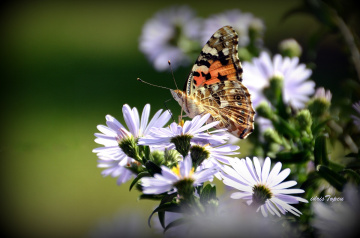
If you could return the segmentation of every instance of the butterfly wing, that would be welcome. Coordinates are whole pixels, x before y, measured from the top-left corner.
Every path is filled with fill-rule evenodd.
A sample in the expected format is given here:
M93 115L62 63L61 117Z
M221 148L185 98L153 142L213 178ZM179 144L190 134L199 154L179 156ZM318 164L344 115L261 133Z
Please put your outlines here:
M203 48L191 71L184 89L187 96L195 99L204 110L204 113L210 113L212 121L221 121L216 128L227 128L229 132L242 139L247 137L253 130L253 124L255 112L252 107L251 99L248 90L242 83L242 69L240 61L238 57L238 36L231 26L225 26L214 33Z

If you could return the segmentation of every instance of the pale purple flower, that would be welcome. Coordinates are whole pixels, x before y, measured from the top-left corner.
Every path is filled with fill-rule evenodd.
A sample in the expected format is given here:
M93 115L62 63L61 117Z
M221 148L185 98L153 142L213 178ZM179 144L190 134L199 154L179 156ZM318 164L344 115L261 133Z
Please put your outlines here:
M174 122L169 125L171 126L164 128L154 128L151 130L152 134L151 134L139 139L138 145L146 145L163 147L169 149L174 149L175 145L171 141L171 139L179 136L186 135L192 136L191 143L200 143L213 145L217 145L224 144L228 136L224 133L225 129L221 129L209 132L206 131L217 125L219 121L212 122L204 125L209 118L211 114L206 114L203 116L197 115L190 121L186 121L183 126L181 126Z
M193 49L195 43L198 38L198 34L200 26L200 22L192 9L186 6L177 6L164 9L155 14L154 17L148 20L143 27L139 48L145 54L148 59L154 66L156 70L160 71L169 70L168 60L171 61L173 68L189 64L193 59L188 55Z
M353 122L360 131L360 116L359 118L360 112L360 101L358 102L353 104L352 107L356 110L357 114L357 116L353 115L351 115L351 116L353 120Z
M134 162L134 159L126 155L119 146L122 140L132 137L135 139L151 134L150 129L154 127L162 127L167 123L171 116L168 110L162 113L162 109L158 111L149 122L150 109L150 105L146 104L144 108L140 119L137 109L135 107L131 109L128 105L123 105L123 115L127 128L123 126L120 122L110 115L105 116L107 126L101 125L96 126L101 133L95 133L96 138L95 142L105 146L96 148L92 151L98 155L98 167L106 169L102 173L104 177L110 175L113 177L118 177L118 184L121 184L129 180L134 174L124 167L127 166Z
M282 165L280 162L276 163L270 171L271 161L269 157L266 158L262 167L261 166L258 158L254 157L252 162L249 158L238 160L240 159L231 160L230 163L232 167L227 166L223 166L223 181L225 185L232 187L241 191L239 192L232 193L231 198L236 199L242 199L247 200L247 204L255 206L258 212L260 210L265 217L269 214L274 215L281 216L281 214L285 215L286 212L290 212L298 217L301 213L298 209L288 204L296 204L300 202L304 202L307 203L308 201L302 198L290 195L305 192L301 189L288 189L291 187L296 185L297 181L283 181L290 173L290 169L287 168L280 172Z
M299 64L299 58L295 57L291 58L287 57L284 58L280 55L276 54L272 60L267 52L262 52L258 58L254 58L252 62L244 62L243 65L244 71L243 75L244 85L246 85L250 92L253 104L255 108L264 100L267 100L263 92L269 85L271 78L279 78L283 80L283 98L284 102L293 106L296 108L303 108L306 103L315 90L315 82L308 80L312 73L312 71L303 64Z
M204 25L202 28L201 38L201 42L204 46L214 32L224 26L228 25L233 27L238 34L239 38L239 46L243 47L247 46L250 42L249 32L249 28L254 26L259 31L264 31L265 27L263 23L260 19L256 18L250 13L244 13L237 9L233 10L229 10L222 13L210 16L208 19L204 20Z
M332 94L330 90L326 90L322 87L318 88L317 88L314 95L314 98L318 98L323 99L328 102L331 102L332 96Z
M176 183L184 179L188 181L191 180L194 187L198 186L208 181L212 181L214 173L218 172L218 168L214 167L211 169L206 169L199 171L194 172L194 168L192 166L192 161L190 156L186 156L184 160L179 162L178 166L171 169L167 167L162 165L161 168L162 169L161 174L155 174L154 177L145 177L141 179L141 183L143 190L143 194L160 194L165 192L172 193L177 192Z

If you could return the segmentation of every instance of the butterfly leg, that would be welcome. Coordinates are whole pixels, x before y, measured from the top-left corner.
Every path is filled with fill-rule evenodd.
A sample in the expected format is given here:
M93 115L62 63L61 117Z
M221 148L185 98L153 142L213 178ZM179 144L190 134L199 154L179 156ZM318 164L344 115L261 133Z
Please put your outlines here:
M164 101L164 105L166 109L170 114L174 122L176 122L173 116L173 115L169 109L166 104L168 101L172 100L172 98L169 99Z

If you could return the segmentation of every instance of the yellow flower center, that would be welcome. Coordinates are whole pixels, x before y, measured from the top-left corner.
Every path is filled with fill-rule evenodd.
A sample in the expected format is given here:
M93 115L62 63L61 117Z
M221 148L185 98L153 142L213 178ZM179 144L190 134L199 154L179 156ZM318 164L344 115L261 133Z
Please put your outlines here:
M180 168L179 164L177 165L170 170L179 177L181 177ZM194 173L194 168L192 168L190 172L188 177L191 178Z

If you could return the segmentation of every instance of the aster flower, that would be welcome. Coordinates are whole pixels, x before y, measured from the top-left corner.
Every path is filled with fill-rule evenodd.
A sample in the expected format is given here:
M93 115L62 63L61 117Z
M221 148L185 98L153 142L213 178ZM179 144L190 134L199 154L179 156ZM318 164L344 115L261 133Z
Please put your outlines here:
M317 88L314 95L314 98L322 99L328 102L331 102L332 96L332 94L330 90L326 90L322 87L318 88Z
M141 120L140 120L138 112L135 107L131 109L128 105L123 105L123 113L125 122L128 128L127 130L118 120L108 114L105 118L107 126L101 125L96 126L101 133L95 133L96 138L94 142L104 145L104 147L95 148L93 152L98 154L99 162L98 167L107 168L101 173L105 176L111 175L113 177L118 177L118 184L125 182L132 177L125 167L130 165L135 162L134 159L137 159L126 149L130 146L136 146L135 140L143 136L151 134L150 129L153 127L163 127L171 117L168 111L162 113L162 109L158 111L149 122L150 106L148 103L144 108L142 113Z
M239 38L239 46L243 47L247 46L250 42L249 29L252 28L258 32L263 32L265 28L264 24L260 19L256 18L250 13L244 13L237 9L235 10L229 10L224 12L220 14L213 15L204 21L204 27L202 27L201 40L204 45L209 39L215 31L224 26L229 25L233 27L238 34Z
M209 133L205 133L203 132L215 126L219 123L218 121L212 122L204 125L209 118L211 114L207 114L203 116L198 115L194 117L191 121L186 121L183 126L181 126L174 122L170 124L170 126L166 128L154 128L151 130L152 134L139 139L138 145L160 146L164 147L168 149L172 149L176 148L185 158L190 148L190 143L199 143L215 145L224 144L226 139L229 138L224 134L218 132L224 132L226 129L221 129L213 131Z
M141 179L141 183L143 190L143 194L159 194L167 192L170 193L179 192L180 195L186 195L193 194L193 188L202 184L207 181L212 181L214 174L218 171L216 167L199 171L194 172L194 168L192 166L192 161L190 156L186 156L184 160L179 162L179 164L171 169L165 166L161 166L162 171L161 174L155 174L154 177L146 177Z
M278 79L283 81L283 99L285 103L290 104L296 108L303 108L305 104L309 99L310 95L314 94L315 88L315 84L313 81L307 80L311 75L312 71L303 64L299 64L299 58L295 57L291 58L286 57L284 58L280 55L275 55L272 61L268 52L262 52L258 58L254 58L251 63L247 62L243 62L244 73L243 75L244 83L250 91L252 97L253 107L258 107L259 103L266 99L263 90L270 86L270 80Z
M360 198L359 193L357 188L352 185L348 184L344 188L343 196L337 197L337 199L344 199L339 201L333 202L331 204L322 202L315 201L311 204L314 212L314 218L312 222L313 227L315 227L322 237L359 237L360 231L358 225L358 221L360 218L359 213L360 215ZM328 196L325 200L330 199ZM331 196L333 200L336 198Z
M360 128L360 117L353 115L351 115L352 118L354 123L357 127L359 130ZM360 101L358 102L353 104L352 106L356 111L358 116L359 114L360 116Z
M173 7L159 11L154 17L147 21L142 30L142 34L140 38L140 49L146 56L150 62L152 62L156 70L161 71L169 69L168 60L171 60L173 68L176 68L183 65L188 65L192 60L189 54L194 49L194 44L198 47L197 43L195 42L198 38L198 34L200 25L199 19L197 19L193 10L186 6L177 7Z
M290 212L298 217L301 213L300 211L289 204L296 204L300 202L304 202L307 203L308 201L302 198L290 195L289 194L303 193L305 190L297 189L288 189L297 184L296 181L292 181L282 182L290 173L290 169L287 168L280 172L282 164L279 161L270 171L271 162L268 156L261 168L258 158L254 157L253 162L249 158L238 160L239 159L230 161L232 167L224 166L222 176L224 177L223 182L227 185L241 191L239 192L232 193L231 198L236 199L242 199L247 200L248 205L252 205L266 217L269 213L280 217L281 212L284 216L286 212Z

